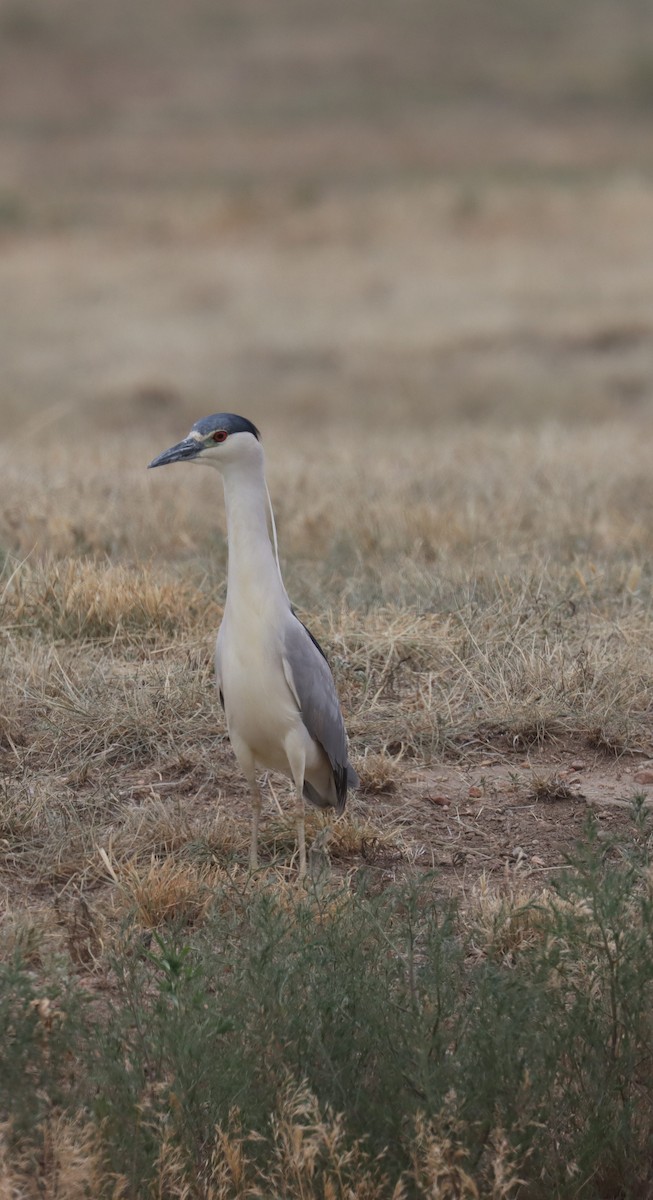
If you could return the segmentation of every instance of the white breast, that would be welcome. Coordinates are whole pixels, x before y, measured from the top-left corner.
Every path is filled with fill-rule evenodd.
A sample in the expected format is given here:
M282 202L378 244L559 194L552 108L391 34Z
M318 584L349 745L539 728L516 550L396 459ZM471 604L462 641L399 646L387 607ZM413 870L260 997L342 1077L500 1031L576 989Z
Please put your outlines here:
M286 681L283 668L281 645L278 632L279 622L272 619L273 614L267 612L239 613L235 615L227 608L218 637L216 663L223 696L229 734L244 742L262 768L288 772L288 764L284 749L285 739L291 731L303 725L296 701Z

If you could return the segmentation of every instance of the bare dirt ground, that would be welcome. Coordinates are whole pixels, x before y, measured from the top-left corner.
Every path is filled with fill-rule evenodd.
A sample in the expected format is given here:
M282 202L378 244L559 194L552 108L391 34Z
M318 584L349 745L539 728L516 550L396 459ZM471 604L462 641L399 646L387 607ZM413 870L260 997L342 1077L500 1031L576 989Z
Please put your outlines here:
M536 755L532 762L518 758L512 763L503 755L463 769L443 766L406 781L406 798L398 807L387 805L388 816L394 813L415 848L416 861L437 870L446 889L463 889L480 873L520 871L523 878L546 880L546 874L566 864L587 823L589 810L599 818L603 838L625 826L635 795L650 797L651 787L636 783L634 767L560 753L554 756Z

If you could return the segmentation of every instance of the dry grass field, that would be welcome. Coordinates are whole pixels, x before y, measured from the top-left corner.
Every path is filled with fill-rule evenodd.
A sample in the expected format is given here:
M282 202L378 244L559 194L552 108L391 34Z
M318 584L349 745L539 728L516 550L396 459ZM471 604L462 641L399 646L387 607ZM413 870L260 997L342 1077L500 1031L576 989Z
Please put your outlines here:
M482 4L331 6L291 2L141 5L138 19L116 0L91 19L82 4L11 3L0 6L6 67L0 87L0 324L2 341L0 519L0 958L27 963L35 1038L52 1058L62 1003L47 989L70 977L102 1017L122 995L117 961L130 961L135 939L153 953L179 1012L172 942L195 947L216 920L270 903L328 925L349 898L425 887L433 912L458 902L467 961L499 962L510 972L519 948L544 939L534 912L586 911L553 895L568 856L590 839L616 864L648 839L632 821L633 803L653 800L653 288L650 120L653 91L653 23L646 4L543 4L527 23L512 2L491 18ZM223 1121L191 1169L183 1136L162 1123L149 1158L121 1161L109 1116L50 1097L28 1137L14 1111L0 1131L0 1196L319 1197L648 1197L651 1097L642 1105L628 1169L578 1158L530 1173L537 1156L491 1112L475 1158L465 1129L472 1118L448 1096L451 1124L431 1119L426 1089L406 1153L380 1164L334 1095L290 1069L271 1122L265 1167L238 1125L238 1087L220 1100ZM328 651L363 786L332 829L313 816L309 828L331 859L326 880L317 854L308 898L296 897L293 825L285 781L272 778L260 839L267 866L258 881L247 880L248 805L212 685L212 650L225 596L226 528L218 478L180 466L148 475L145 465L199 417L220 409L241 412L262 428L286 585L298 610ZM151 1064L136 1110L151 1116L157 1072Z

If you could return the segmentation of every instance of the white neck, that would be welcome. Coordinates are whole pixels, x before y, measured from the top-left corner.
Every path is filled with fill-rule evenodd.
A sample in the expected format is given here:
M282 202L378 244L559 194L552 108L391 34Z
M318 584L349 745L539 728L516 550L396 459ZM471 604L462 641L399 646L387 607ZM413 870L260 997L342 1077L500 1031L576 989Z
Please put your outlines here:
M231 608L254 605L259 608L276 599L289 603L270 540L268 529L268 496L265 479L262 453L254 459L223 465L222 470L227 520L228 545L227 603Z

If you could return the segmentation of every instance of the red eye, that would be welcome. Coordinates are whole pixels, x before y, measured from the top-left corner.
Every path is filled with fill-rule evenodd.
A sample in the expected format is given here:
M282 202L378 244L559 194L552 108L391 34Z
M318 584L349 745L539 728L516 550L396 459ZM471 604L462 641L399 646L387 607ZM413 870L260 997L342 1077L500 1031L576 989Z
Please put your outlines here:
M224 442L229 434L224 430L217 430L211 435L214 442L219 443Z

